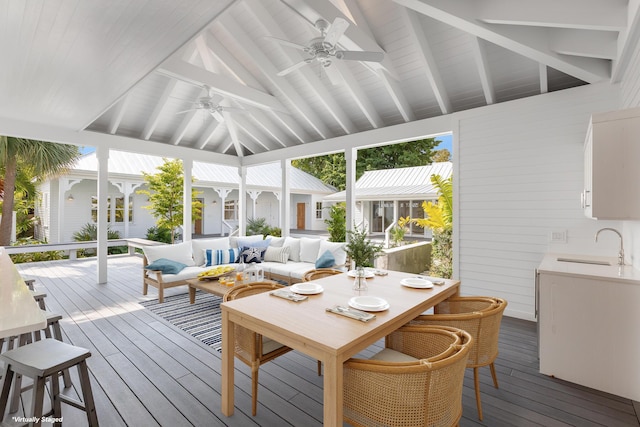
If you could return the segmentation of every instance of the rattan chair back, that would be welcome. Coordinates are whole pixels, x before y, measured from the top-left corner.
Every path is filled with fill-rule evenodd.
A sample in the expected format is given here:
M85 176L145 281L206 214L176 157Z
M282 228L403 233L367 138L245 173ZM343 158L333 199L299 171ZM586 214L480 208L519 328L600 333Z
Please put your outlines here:
M467 358L472 342L471 336L466 332L455 328L417 325L406 325L391 334L386 341L387 347L418 359L410 362L397 362L377 360L349 359L344 365L344 420L354 426L384 425L389 426L452 426L457 424L462 415L462 389Z
M261 335L242 326L235 325L235 356L246 364L252 368L252 413L255 417L257 410L258 375L259 366L272 360L279 356L293 350L290 348L265 338ZM272 282L252 282L254 283L244 284L233 288L224 295L223 301L230 301L273 290L284 287L284 285Z
M339 274L344 273L343 271L335 269L329 268L322 268L318 269L307 271L303 277L303 281L306 282L322 278Z
M474 369L474 378L479 418L482 419L482 412L480 400L478 375L477 368L489 365L490 367L495 387L499 388L495 371L494 362L498 354L498 341L502 316L507 304L505 300L501 298L477 296L465 296L463 297L452 297L436 305L434 309L435 314L422 315L413 320L409 324L440 325L454 327L467 331L474 338L474 344L470 351L467 366Z

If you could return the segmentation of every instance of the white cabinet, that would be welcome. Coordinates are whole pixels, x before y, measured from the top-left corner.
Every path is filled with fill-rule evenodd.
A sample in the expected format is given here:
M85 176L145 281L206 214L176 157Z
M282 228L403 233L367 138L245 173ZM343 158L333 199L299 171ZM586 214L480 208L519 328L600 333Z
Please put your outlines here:
M600 278L590 275L576 275L538 270L538 315L540 372L545 374L627 398L640 401L640 284L634 280L620 280L607 277ZM601 269L617 269L617 265ZM568 268L580 268L580 266L572 266ZM599 267L587 266L594 269Z
M640 219L640 149L640 108L592 115L584 147L584 189L581 196L583 209L587 217L599 219Z

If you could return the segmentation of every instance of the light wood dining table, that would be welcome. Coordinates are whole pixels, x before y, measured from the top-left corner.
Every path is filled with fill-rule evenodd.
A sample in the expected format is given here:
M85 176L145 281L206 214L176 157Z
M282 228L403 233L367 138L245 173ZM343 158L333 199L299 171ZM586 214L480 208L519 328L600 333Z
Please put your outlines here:
M34 298L6 251L0 246L0 338L4 338L12 336L16 336L36 330L45 328L47 324L46 316L40 308Z
M444 285L436 285L430 289L418 289L401 286L401 279L416 277L416 274L388 271L388 275L368 279L368 289L364 291L353 291L353 280L346 273L314 280L324 288L321 294L311 295L305 301L295 302L269 295L265 293L227 302L222 304L222 413L230 417L234 412L234 324L241 325L323 362L324 370L323 422L325 426L343 426L343 362L350 358L443 300L459 293L460 281L444 280ZM388 310L375 313L376 318L368 322L364 322L326 311L335 305L347 306L350 298L360 295L375 296L385 299L389 304Z

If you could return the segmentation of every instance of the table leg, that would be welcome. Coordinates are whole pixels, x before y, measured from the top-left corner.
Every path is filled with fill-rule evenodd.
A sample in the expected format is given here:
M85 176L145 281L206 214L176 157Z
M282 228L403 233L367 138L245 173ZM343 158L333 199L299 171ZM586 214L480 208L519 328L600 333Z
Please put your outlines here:
M189 298L190 304L194 304L195 302L196 288L190 285L188 286L189 292Z
M229 314L222 306L222 354L221 377L221 399L222 413L227 416L233 415L234 411L234 346L235 336L234 324L229 319Z
M343 364L335 357L324 361L324 394L323 399L324 413L323 415L324 419L323 426L343 426Z

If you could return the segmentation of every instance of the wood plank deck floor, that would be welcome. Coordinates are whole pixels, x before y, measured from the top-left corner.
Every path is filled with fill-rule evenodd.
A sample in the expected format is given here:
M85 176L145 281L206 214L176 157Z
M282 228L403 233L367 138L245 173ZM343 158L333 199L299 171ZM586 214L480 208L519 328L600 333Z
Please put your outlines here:
M96 284L96 264L94 260L60 261L17 265L24 278L36 278L36 289L46 291L48 309L63 315L62 325L64 338L67 342L90 349L92 354L88 361L99 420L102 426L284 426L322 426L322 378L316 375L316 361L298 352L291 352L261 367L258 415L251 417L250 370L240 362L236 362L236 411L232 417L225 417L220 410L220 354L143 308L139 302L157 297L153 289L147 297L141 295L141 259L133 256L118 256L108 258L108 284ZM488 367L481 369L481 382L484 422L477 419L471 369L467 370L463 397L464 411L460 426L639 426L640 404L626 399L538 374L536 327L534 323L506 317L503 321L500 342L500 355L496 363L500 390L493 387ZM64 426L82 426L87 424L83 413L63 404ZM12 417L24 415L22 408L17 414L6 414L3 421L13 426ZM365 356L374 353L381 343L362 352ZM172 288L167 293L187 292L184 288ZM73 388L65 392L73 395L77 391ZM28 404L29 392L22 399Z

